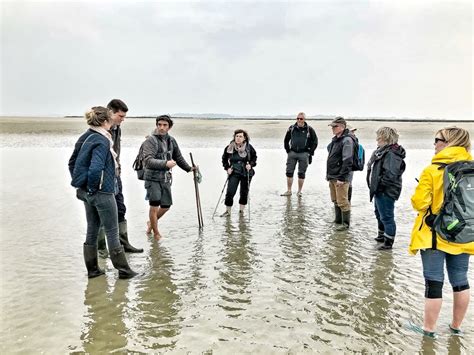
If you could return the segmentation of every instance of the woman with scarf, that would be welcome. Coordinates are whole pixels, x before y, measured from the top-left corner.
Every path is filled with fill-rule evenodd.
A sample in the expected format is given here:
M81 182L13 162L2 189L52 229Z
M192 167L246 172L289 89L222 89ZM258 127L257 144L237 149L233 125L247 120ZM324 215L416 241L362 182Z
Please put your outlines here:
M233 139L230 143L224 150L222 157L222 164L228 175L228 184L225 199L226 211L220 216L225 217L230 216L233 199L236 193L239 182L240 184L240 196L239 201L240 207L239 211L242 215L248 200L249 186L251 179L255 173L253 167L256 167L257 156L256 151L250 143L248 133L242 129L236 129L234 133Z
M382 127L377 130L376 134L377 148L373 153L368 163L367 176L367 182L369 189L370 201L374 200L375 214L378 224L378 235L374 240L384 243L377 249L382 250L391 250L396 234L396 226L394 216L394 206L400 195L402 187L402 176L406 166L404 160L406 155L403 147L397 144L399 135L395 129L388 127Z
M109 131L112 124L110 112L106 107L95 106L84 115L90 128L78 139L68 165L72 179L71 185L77 188L76 197L84 202L87 222L87 231L86 238L83 248L84 259L89 278L93 278L104 274L104 270L99 269L97 255L97 237L100 226L104 226L109 252L113 265L119 272L119 278L126 279L134 277L137 273L130 269L122 246L119 241L118 228L117 206L114 195L118 192L117 177L118 170L117 155L113 148L113 141Z

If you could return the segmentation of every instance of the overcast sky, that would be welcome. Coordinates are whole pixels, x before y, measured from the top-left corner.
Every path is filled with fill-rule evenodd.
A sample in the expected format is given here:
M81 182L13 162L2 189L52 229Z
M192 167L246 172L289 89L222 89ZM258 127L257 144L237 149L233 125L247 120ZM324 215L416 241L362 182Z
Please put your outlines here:
M122 98L130 108L129 115L165 113L226 113L236 115L264 115L295 114L301 110L313 115L424 117L462 119L472 119L472 6L470 1L375 1L247 2L239 1L165 2L155 1L128 2L56 1L2 1L1 66L1 115L81 114L90 106L105 104L112 98Z

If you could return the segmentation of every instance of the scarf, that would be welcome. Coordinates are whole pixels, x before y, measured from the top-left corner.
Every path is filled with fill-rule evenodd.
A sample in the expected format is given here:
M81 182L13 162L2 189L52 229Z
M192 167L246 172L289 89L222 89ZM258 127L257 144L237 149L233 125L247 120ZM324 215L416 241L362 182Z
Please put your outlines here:
M247 149L246 151L247 144L246 142L242 143L242 144L239 148L236 144L235 141L233 141L228 145L227 149L227 153L231 154L235 151L237 151L237 152L240 157L245 158L247 157Z
M107 138L110 144L109 147L110 152L113 158L114 163L116 172L117 172L119 165L117 161L117 153L114 151L113 146L113 142L111 134L106 130L102 127L92 126L90 126L90 129L102 135Z

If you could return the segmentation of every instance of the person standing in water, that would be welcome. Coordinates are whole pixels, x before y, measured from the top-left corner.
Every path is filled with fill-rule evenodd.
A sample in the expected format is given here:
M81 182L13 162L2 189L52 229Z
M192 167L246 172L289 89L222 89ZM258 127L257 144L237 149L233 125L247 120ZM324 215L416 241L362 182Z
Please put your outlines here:
M225 148L222 157L222 164L228 175L228 182L225 200L226 211L220 216L228 218L231 214L231 209L233 205L233 199L240 183L239 213L242 215L248 202L249 187L251 180L255 173L254 168L257 163L257 154L254 148L249 142L250 139L248 133L242 129L238 129L234 131L233 140Z

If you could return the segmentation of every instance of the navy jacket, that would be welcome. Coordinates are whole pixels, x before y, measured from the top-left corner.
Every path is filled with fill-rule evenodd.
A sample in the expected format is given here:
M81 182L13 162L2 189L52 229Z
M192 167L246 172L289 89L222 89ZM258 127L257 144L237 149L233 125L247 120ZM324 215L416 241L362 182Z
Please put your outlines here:
M111 193L115 194L117 191L117 183L115 167L112 155L110 151L110 143L108 139L100 134L89 129L79 138L75 145L75 149L70 158L68 165L72 180L71 185L77 188L81 188L92 194L98 192Z
M370 201L372 201L374 195L382 193L395 200L398 200L402 187L402 174L404 173L406 165L405 164L404 159L406 155L404 148L397 144L392 144L377 149L373 152L372 156L367 165L367 182L370 192Z

